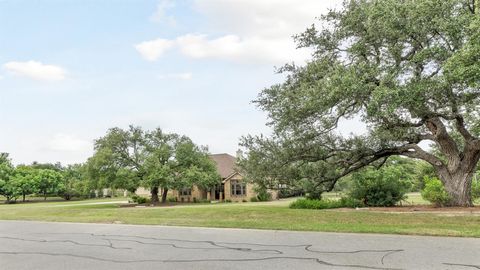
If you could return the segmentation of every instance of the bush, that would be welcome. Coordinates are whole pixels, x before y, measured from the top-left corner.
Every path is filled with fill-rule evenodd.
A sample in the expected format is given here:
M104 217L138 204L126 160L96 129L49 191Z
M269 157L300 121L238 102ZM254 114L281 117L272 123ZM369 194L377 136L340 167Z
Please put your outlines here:
M350 198L341 198L340 200L336 200L322 199L320 200L310 199L299 199L291 203L288 207L295 209L325 209L342 208L346 207L350 208L361 207L364 205L360 201Z
M272 195L265 189L259 189L257 192L257 197L258 201L271 201L272 199Z
M232 203L232 200L231 199L227 199L226 198L225 203Z
M472 200L475 200L480 198L480 181L477 180L472 182L472 187L471 192Z
M252 202L258 202L258 198L257 197L253 197L249 200Z
M132 201L135 203L140 204L144 204L148 202L147 198L140 196L136 195L132 195L134 196L131 196Z
M432 203L437 207L442 206L448 205L450 201L450 197L446 191L442 183L438 178L425 176L424 180L425 184L424 188L421 193L422 198Z
M364 207L365 207L365 205L362 201L349 197L341 197L340 202L341 207L351 208Z
M170 196L168 197L167 198L167 202L177 202L177 197Z
M352 184L352 188L348 196L353 199L358 200L367 206L393 206L398 202L406 198L405 194L409 189L411 185L408 179L405 179L401 170L392 166L388 166L377 170L371 168L354 174L352 176L353 183Z

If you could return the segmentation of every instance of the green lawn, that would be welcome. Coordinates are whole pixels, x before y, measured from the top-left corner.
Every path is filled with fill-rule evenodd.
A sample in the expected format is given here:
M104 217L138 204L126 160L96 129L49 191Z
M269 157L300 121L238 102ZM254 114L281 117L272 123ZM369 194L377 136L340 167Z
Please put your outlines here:
M200 204L165 207L130 208L120 207L116 204L87 204L91 202L95 203L112 201L125 199L120 198L116 199L65 202L53 202L26 204L0 205L0 219L9 220L29 220L79 222L119 223L213 227L270 229L312 231L405 234L480 237L480 215L468 214L457 216L451 216L429 213L387 213L352 210L305 210L288 208L288 202L245 203Z

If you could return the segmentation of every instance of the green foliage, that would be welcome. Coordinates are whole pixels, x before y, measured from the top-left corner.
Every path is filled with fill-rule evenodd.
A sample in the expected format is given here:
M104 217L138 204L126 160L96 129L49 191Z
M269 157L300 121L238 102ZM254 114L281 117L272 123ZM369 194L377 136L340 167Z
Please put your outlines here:
M472 186L471 195L473 200L480 199L480 180L477 180L472 182Z
M207 189L212 187L220 181L220 177L217 173L215 165L208 156L208 152L206 148L194 144L188 137L163 132L160 128L150 131L144 131L139 127L130 126L128 130L117 128L110 129L104 137L98 139L95 144L95 154L89 161L90 177L100 179L98 187L123 188L133 192L140 186L152 190L152 203L158 202L158 190L162 189L164 193L162 197L166 199L166 193L170 189L190 188L194 185Z
M12 180L11 178L12 183L11 184L15 186L19 189L20 193L20 195L22 195L24 202L26 196L37 192L38 188L36 178L36 173L35 169L32 168L27 166L19 166L14 170L14 174Z
M362 201L366 206L393 206L398 202L406 198L405 194L410 188L411 184L402 172L402 170L396 166L387 166L377 170L372 168L368 168L365 170L352 174L353 182L352 189L349 194L351 198Z
M35 175L36 185L38 188L38 193L43 194L45 201L48 194L58 194L62 188L63 175L58 171L51 169L35 169Z
M15 200L19 196L21 195L21 189L15 184L14 179L14 168L9 158L7 153L0 153L0 195L6 197L6 202L9 203Z
M66 200L70 200L73 196L84 197L88 197L89 190L85 188L83 169L83 166L79 164L75 165L70 165L63 169L62 173L63 177L59 187L58 194Z
M476 16L471 22L468 28L466 28L467 39L467 43L449 59L445 65L445 74L448 79L455 82L464 83L472 87L480 87L480 17Z
M249 201L254 202L258 202L259 201L257 197L253 197L249 199L251 200Z
M268 192L266 188L258 187L254 189L255 190L257 194L256 199L257 197L258 201L264 202L265 201L270 201L272 200L272 196L271 193Z
M168 203L169 202L177 202L177 197L169 196L167 198Z
M451 199L449 195L446 191L442 183L438 178L432 177L425 177L425 186L421 193L423 199L424 199L434 204L434 205L439 207L448 205Z
M342 205L342 207L353 208L365 207L366 205L360 200L350 197L341 197L339 201L340 201L340 205Z
M133 202L139 204L143 204L147 203L147 198L143 197L144 196L132 195L131 198Z
M299 199L293 202L289 206L290 208L299 209L324 209L343 208L347 207L349 208L362 207L365 205L360 201L356 200L352 198L342 198L339 200L335 200L323 199L319 200L311 199Z

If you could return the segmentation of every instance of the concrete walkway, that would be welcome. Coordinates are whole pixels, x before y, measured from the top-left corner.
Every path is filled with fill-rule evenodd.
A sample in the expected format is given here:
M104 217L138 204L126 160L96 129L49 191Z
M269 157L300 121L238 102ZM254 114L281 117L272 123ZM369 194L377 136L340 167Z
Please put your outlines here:
M101 224L53 223L45 222L0 221L0 269L44 269L181 269L297 269L480 269L480 239L467 238L427 237L384 235L278 231L264 230L221 229Z

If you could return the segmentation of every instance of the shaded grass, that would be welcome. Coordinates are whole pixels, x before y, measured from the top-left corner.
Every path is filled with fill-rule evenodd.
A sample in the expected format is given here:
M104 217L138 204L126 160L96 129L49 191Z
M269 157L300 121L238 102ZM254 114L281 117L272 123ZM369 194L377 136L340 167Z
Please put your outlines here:
M75 205L71 203L38 203L31 207L33 205L0 205L0 219L11 220L30 220L76 222L117 223L208 227L269 229L308 231L405 234L420 235L461 236L480 237L480 216L471 215L455 216L442 216L437 214L423 213L390 213L347 210L323 210L289 209L286 205L241 203L233 204L199 205L166 207L127 208L112 204ZM69 207L61 207L66 205L70 204Z

